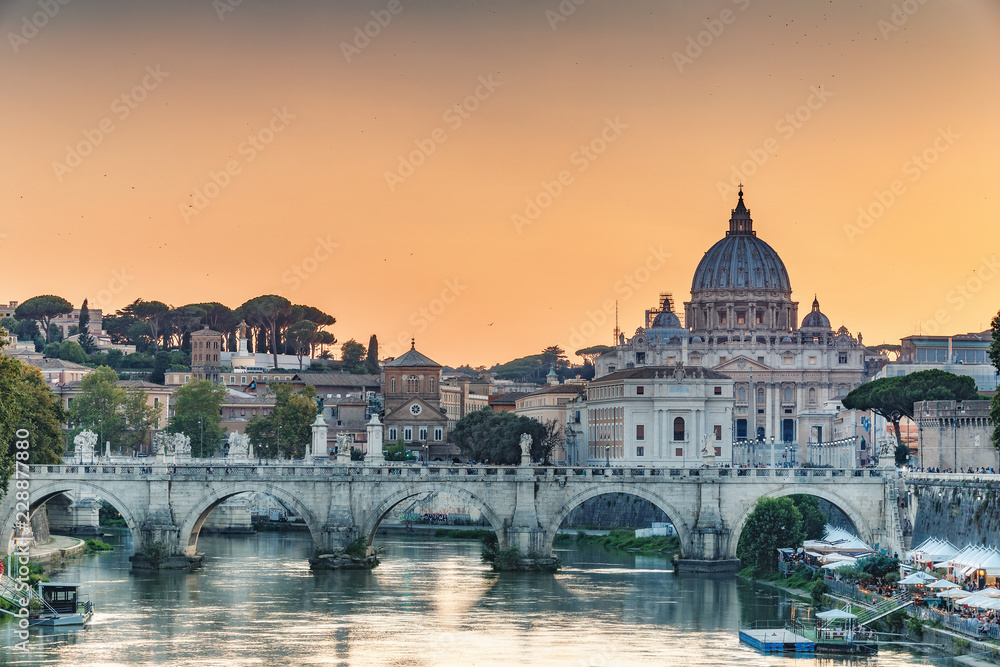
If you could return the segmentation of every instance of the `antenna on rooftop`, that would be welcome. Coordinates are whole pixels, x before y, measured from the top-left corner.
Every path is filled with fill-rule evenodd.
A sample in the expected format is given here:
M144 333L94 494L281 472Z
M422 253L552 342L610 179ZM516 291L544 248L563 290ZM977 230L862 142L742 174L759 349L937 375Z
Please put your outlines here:
M619 344L620 332L618 320L618 302L616 299L615 304L615 322L614 337L613 346L617 346Z

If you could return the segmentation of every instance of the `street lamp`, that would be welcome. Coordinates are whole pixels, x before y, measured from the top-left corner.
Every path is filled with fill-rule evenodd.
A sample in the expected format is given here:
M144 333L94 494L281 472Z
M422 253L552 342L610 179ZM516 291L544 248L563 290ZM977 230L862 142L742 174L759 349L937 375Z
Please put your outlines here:
M770 437L770 467L773 469L775 466L775 462L774 458L775 454L774 447L775 442L775 438L772 434Z
M199 446L199 458L203 458L203 424L201 415L198 419L200 435Z

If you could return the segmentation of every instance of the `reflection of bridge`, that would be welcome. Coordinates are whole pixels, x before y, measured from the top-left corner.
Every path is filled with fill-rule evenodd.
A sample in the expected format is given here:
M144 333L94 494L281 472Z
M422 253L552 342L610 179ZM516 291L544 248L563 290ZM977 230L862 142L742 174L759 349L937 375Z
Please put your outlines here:
M228 498L244 492L265 492L296 509L305 521L317 546L324 550L344 546L361 535L372 541L380 522L399 502L429 492L447 493L479 509L496 532L502 546L517 545L524 554L551 555L554 536L565 517L584 501L608 493L630 494L649 501L667 515L677 530L683 555L680 569L734 569L736 549L745 520L759 497L807 494L825 499L843 511L865 541L899 549L891 504L896 494L895 471L874 469L714 468L666 469L659 468L432 466L277 465L273 466L196 464L169 466L159 462L153 465L68 465L31 467L29 495L32 514L53 496L67 491L90 493L110 502L121 513L134 537L136 566L150 566L148 555L166 550L165 567L190 567L198 562L197 539L208 513ZM13 481L0 510L5 536L14 536L18 519Z

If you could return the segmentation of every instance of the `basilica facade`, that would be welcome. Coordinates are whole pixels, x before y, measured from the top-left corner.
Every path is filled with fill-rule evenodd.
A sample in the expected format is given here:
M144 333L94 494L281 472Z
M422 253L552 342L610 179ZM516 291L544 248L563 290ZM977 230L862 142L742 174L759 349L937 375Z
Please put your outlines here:
M844 326L834 331L817 298L800 321L798 303L792 300L791 282L781 258L773 248L758 237L740 189L738 205L732 210L728 231L702 257L692 280L690 301L685 302L683 325L669 294L661 294L660 304L646 313L646 320L630 338L621 333L614 348L596 359L596 380L629 369L646 368L700 367L732 379L732 408L727 426L729 443L774 441L781 456L804 462L807 444L831 440L840 399L866 379L866 369L877 355L863 346L860 334L854 337ZM649 443L625 442L624 449L639 447ZM732 455L736 463L743 455L738 446Z

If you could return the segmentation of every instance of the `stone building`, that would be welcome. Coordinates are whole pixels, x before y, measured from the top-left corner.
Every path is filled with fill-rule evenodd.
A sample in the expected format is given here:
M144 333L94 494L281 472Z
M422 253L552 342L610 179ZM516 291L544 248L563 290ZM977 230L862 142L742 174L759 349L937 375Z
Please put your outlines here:
M557 384L549 382L550 384L534 392L526 394L516 399L514 413L519 416L525 416L545 424L555 421L562 441L554 447L551 453L551 462L560 464L567 462L567 456L565 441L565 431L569 415L567 405L576 401L585 391L585 386L578 384Z
M914 404L914 412L918 427L918 450L916 466L927 468L939 468L943 470L955 470L956 462L959 469L986 467L1000 469L1000 458L990 439L993 427L989 420L990 400L967 400L963 401L922 401Z
M865 380L866 359L874 355L845 327L834 330L816 298L800 323L797 302L793 301L790 279L781 258L773 248L758 237L740 189L738 205L732 211L727 234L705 253L694 274L690 300L684 303L685 325L679 320L670 294L662 294L659 307L647 311L646 321L629 339L620 334L616 347L596 359L596 378L626 369L651 367L701 366L734 379L734 406L729 425L723 424L724 439L770 441L772 436L780 449L793 444L800 452L799 460L805 460L805 445L831 439L838 400Z
M202 329L191 333L191 379L208 380L214 383L219 383L221 367L221 355L223 339L223 333L209 329L207 325Z
M414 341L409 351L384 365L385 377L383 391L385 410L384 426L387 447L401 438L408 449L420 452L425 460L447 460L453 456L447 440L448 434L448 418L445 410L441 405L440 387L442 366L416 350Z
M578 460L594 465L609 463L613 465L665 465L679 467L696 467L702 465L706 453L718 457L720 462L730 462L732 455L731 427L734 380L713 370L678 364L673 367L647 366L612 372L592 381L586 389L586 425Z

